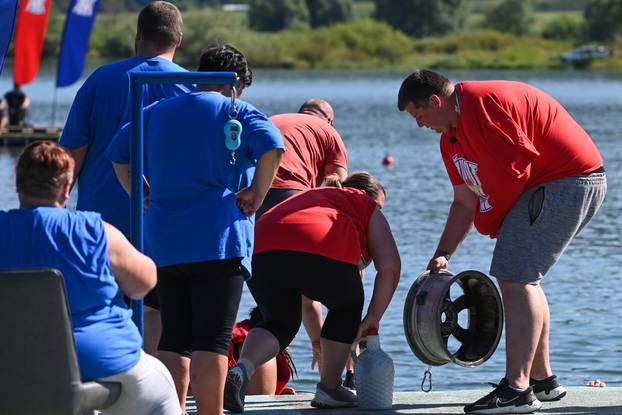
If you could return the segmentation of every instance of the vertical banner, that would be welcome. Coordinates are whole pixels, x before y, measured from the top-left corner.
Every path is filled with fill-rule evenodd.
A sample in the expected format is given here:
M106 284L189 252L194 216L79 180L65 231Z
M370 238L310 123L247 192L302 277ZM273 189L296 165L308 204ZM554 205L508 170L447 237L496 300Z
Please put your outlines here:
M71 4L68 10L61 45L60 56L58 65L56 87L62 87L69 86L80 78L84 69L85 58L88 50L89 39L91 34L99 4L99 0L72 0Z
M51 0L22 0L19 9L14 47L14 82L20 85L30 83L35 77L39 67L41 55L51 4Z
M16 11L17 9L17 0L0 0L0 75L2 71L4 59L9 47L13 32Z

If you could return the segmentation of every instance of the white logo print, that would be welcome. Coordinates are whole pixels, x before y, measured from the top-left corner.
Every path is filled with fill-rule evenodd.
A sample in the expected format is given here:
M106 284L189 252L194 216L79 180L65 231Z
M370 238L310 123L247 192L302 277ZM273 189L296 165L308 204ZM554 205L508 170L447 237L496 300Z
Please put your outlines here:
M46 14L45 1L46 0L29 0L26 6L26 11L32 14L38 15L42 15Z
M465 184L475 193L480 197L480 212L487 212L493 209L488 200L489 196L484 191L480 180L477 173L478 169L478 165L463 158L458 155L454 155L452 160Z
M499 407L501 406L499 405L506 405L514 401L519 398L520 398L520 395L518 395L513 398L508 400L502 400L501 398L497 398L496 406Z
M72 11L75 15L86 17L92 17L93 13L94 6L97 0L78 0Z

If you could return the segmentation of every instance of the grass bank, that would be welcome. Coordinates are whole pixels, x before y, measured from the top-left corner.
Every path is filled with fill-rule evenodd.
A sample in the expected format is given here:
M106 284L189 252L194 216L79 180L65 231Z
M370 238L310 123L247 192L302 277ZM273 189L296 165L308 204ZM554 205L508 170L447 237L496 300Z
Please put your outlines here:
M418 39L406 35L383 23L364 18L324 28L274 33L263 33L249 30L245 13L234 13L210 9L186 11L184 19L184 40L176 60L191 69L196 67L201 51L206 45L216 42L226 42L234 45L246 54L253 67L262 68L328 69L409 69L415 67L475 69L551 69L568 67L560 62L559 55L573 48L570 43L542 39L537 34L520 37L487 30L476 30L439 37ZM116 15L104 14L98 16L90 43L89 56L97 59L111 60L132 56L135 28L135 13L121 13ZM44 49L44 57L57 57L64 19L61 15L52 15L50 21ZM592 62L588 67L596 69L622 70L622 57L615 57Z

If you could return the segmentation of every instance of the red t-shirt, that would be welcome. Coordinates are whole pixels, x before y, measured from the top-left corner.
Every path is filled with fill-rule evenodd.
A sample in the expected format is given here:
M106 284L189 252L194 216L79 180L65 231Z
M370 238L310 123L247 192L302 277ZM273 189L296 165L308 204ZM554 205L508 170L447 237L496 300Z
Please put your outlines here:
M459 111L458 125L455 131L442 134L440 144L442 156L452 184L457 185L464 183L479 196L479 206L475 219L475 225L479 232L494 238L505 216L525 190L555 180L589 172L603 166L603 158L587 133L554 98L536 88L524 83L509 81L481 81L477 82L462 82L456 85Z
M275 188L304 190L320 186L324 178L325 168L330 165L336 165L347 170L347 153L341 137L337 131L324 120L318 117L306 114L293 113L272 116L270 119L282 133L286 149L282 157L279 168L271 187Z
M378 206L376 202L360 190L349 188L322 187L299 193L291 197L264 213L255 225L255 254L273 250L286 250L310 253L356 265L362 257L368 262L370 258L367 247L367 228L372 214Z

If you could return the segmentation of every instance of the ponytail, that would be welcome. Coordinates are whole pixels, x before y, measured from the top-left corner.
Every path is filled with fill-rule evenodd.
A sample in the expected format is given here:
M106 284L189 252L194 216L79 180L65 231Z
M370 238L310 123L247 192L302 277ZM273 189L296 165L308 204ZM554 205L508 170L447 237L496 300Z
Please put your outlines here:
M380 183L374 176L367 172L363 171L352 174L349 176L341 183L343 187L349 187L358 189L364 191L370 198L376 199L381 193L386 195L386 191Z
M332 187L343 188L342 183L337 173L333 173L325 177L324 182L326 187Z

